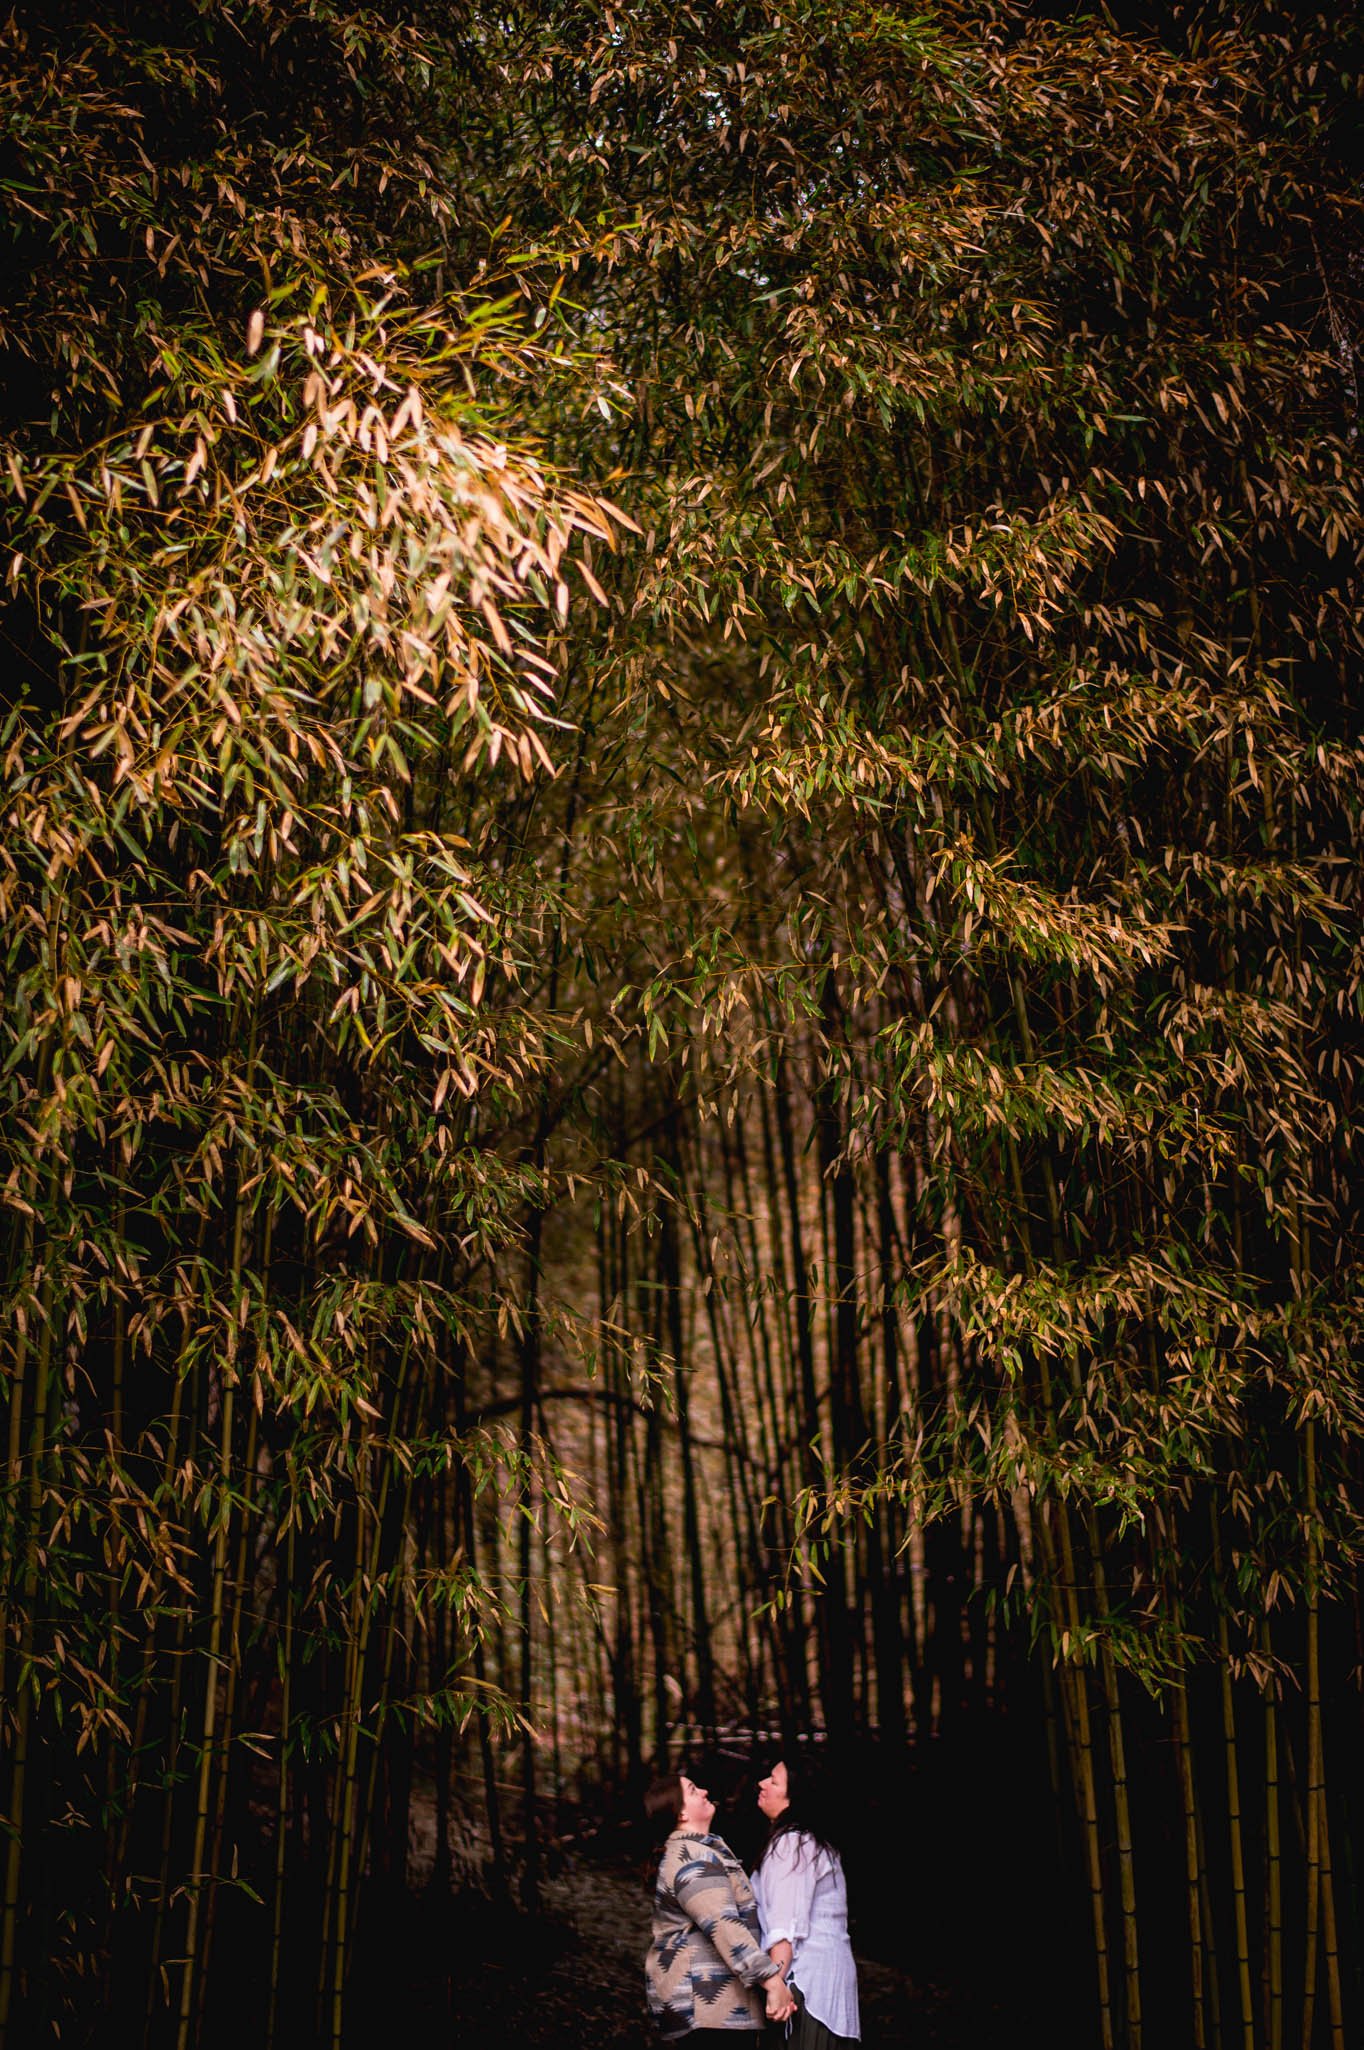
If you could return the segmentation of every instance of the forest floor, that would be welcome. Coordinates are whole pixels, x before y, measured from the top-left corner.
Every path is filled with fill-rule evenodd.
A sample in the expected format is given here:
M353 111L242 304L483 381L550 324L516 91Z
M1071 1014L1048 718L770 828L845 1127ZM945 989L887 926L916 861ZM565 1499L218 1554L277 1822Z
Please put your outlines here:
M574 1857L543 1886L543 1913L533 1918L487 1907L480 1929L461 1917L465 1957L452 1970L448 1987L450 2037L463 2050L495 2050L552 2045L581 2050L657 2050L658 2039L644 2014L642 1965L649 1934L649 1905L635 1872ZM896 1964L858 1954L864 2044L871 2050L992 2050L1013 2040L1018 2018L999 1982L966 1988L917 1983Z

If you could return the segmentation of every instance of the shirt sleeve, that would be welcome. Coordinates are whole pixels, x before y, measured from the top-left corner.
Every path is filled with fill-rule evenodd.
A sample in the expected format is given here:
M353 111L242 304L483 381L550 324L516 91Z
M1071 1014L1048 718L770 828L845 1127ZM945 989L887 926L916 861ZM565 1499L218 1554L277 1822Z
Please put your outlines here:
M811 1909L821 1856L813 1842L794 1830L779 1834L766 1853L762 1866L765 1940L770 1945L783 1940L794 1945L809 1935Z
M769 1955L754 1940L745 1925L728 1874L718 1858L691 1858L679 1868L673 1887L674 1896L682 1909L707 1937L729 1970L747 1986L754 1986L771 1977L777 1968Z

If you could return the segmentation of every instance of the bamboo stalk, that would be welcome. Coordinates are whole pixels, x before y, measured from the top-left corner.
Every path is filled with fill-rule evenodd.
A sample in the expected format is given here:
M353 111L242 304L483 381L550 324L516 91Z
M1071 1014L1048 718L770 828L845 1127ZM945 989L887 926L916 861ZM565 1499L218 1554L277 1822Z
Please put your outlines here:
M1222 1726L1227 1796L1228 1829L1241 2029L1243 2050L1255 2050L1256 2032L1251 1973L1237 1732L1231 1674L1228 1624L1219 1586L1217 1633ZM1217 1507L1211 1506L1214 1570L1221 1581L1221 1547Z
M1104 2050L1112 2050L1115 2042L1097 1788L1093 1759L1094 1752L1086 1678L1079 1651L1081 1625L1076 1594L1075 1567L1069 1521L1063 1504L1057 1513L1068 1622L1074 1648L1062 1668L1064 1678L1069 1677L1074 1712L1080 1780L1081 1808L1089 1886L1100 2021L1100 2040Z
M788 1362L788 1388L794 1384L794 1362L799 1355L798 1315L794 1289L788 1281L783 1234L775 1222L779 1184L773 1133L772 1101L781 1085L782 1070L779 1063L771 1088L764 1088L758 1095L765 1184L769 1197L766 1219L769 1260L776 1292L774 1311L779 1327L779 1350ZM781 1612L786 1689L795 1726L808 1727L812 1716L807 1672L808 1642L803 1623L801 1593L796 1590ZM794 1488L788 1475L787 1452L780 1429L773 1440L774 1479L781 1504L787 1503ZM789 1543L792 1536L789 1514L779 1527ZM797 1454L801 1437L795 1431L792 1453ZM786 1416L796 1415L794 1404L787 1402ZM782 1170L785 1179L785 1151L783 1147Z
M327 2036L333 2050L338 2050L343 2038L344 2002L349 1958L350 1900L358 1786L358 1748L363 1709L363 1612L367 1605L357 1589L357 1606L352 1615L353 1646L349 1662L350 1683L347 1689L344 1711L344 1734L338 1773L338 1818L334 1891L331 1906L331 1963Z
M367 1520L376 1517L369 1491L372 1431L367 1420L355 1458L353 1497L354 1535L350 1580L347 1588L345 1650L341 1694L337 1714L337 1757L332 1789L332 1810L316 1986L319 2031L330 2043L338 2042L343 2023L348 1956L359 1742L363 1720L365 1661L374 1582L368 1568L373 1549L366 1546Z
M1194 2050L1206 2050L1207 2032L1203 1967L1205 1935L1201 1907L1202 1873L1186 1678L1182 1671L1172 1687L1175 1743L1184 1825L1184 1844L1191 1975L1192 2035Z
M631 1509L629 1417L622 1400L606 1420L613 1575L616 1590L614 1649L610 1658L614 1713L611 1723L624 1747L624 1771L632 1782L638 1779L643 1762L642 1690L636 1679L636 1640L632 1612L633 1575L629 1571L628 1529ZM603 1351L608 1363L608 1386L623 1399L628 1393L628 1376L614 1332L607 1332L606 1322L628 1298L625 1246L612 1208L603 1203L598 1221L601 1270L600 1297Z
M434 1891L449 1893L453 1871L450 1837L451 1801L451 1775L453 1767L452 1725L448 1715L442 1714L437 1728L435 1748L435 1842L430 1885ZM429 1682L431 1689L445 1684L449 1663L447 1647L448 1605L443 1599L437 1605L433 1622ZM447 1490L450 1478L447 1467L438 1473L434 1516L435 1526L434 1555L439 1562L449 1559L452 1548L448 1533Z
M5 1492L2 1530L9 1558L18 1555L21 1532L19 1506L22 1492L26 1378L31 1344L29 1316L16 1322L14 1363L9 1373ZM31 1277L35 1267L39 1213L37 1197L41 1173L39 1152L36 1148L22 1180L23 1208L15 1273ZM0 1576L0 1708L8 1701L7 1666L10 1630L9 1571ZM51 1033L43 1036L35 1074L33 1095L35 1104L43 1105L51 1085L53 1050ZM56 909L48 913L47 950L55 973L58 925ZM49 1216L58 1185L58 1163L55 1152L48 1168L46 1212ZM0 1975L0 2037L8 2016L9 1987ZM6 1718L0 1713L0 1746L4 1745L8 1732Z
M1223 2040L1221 1975L1219 1949L1215 1939L1216 1922L1214 1917L1205 1831L1201 1805L1196 1812L1197 1846L1199 1865L1199 1891L1202 1924L1205 1936L1205 1988L1207 1999L1210 2039L1213 2050L1220 2050Z
M706 1298L706 1313L716 1356L725 1430L725 1458L736 1581L748 1581L763 1606L761 1632L743 1632L740 1648L752 1721L763 1694L776 1691L782 1725L789 1728L789 1693L786 1650L780 1614L765 1600L770 1590L762 1528L764 1503L755 1499L754 1477L761 1457L769 1472L780 1457L781 1425L777 1405L765 1292L760 1285L761 1267L743 1137L743 1106L735 1105L735 1116L716 1120L726 1214L731 1222L739 1285L735 1300L714 1281ZM700 1204L705 1205L704 1161L699 1131L693 1146ZM707 1233L700 1219L693 1220L692 1252L699 1266ZM747 1359L750 1394L746 1392L739 1362ZM742 1180L742 1197L735 1183L735 1155ZM731 1428L730 1418L745 1418L744 1428ZM770 1666L770 1685L760 1674L764 1663ZM733 1131L733 1148L726 1137Z
M711 1252L711 1217L704 1185L700 1181L686 1205L695 1265L702 1278L702 1293L716 1371L716 1384L721 1406L730 1525L735 1545L734 1580L742 1587L762 1559L759 1521L749 1485L753 1408L744 1402L737 1366L731 1376L730 1361L737 1361L741 1350L735 1336L722 1322L721 1310L726 1300ZM739 1654L748 1676L748 1698L756 1703L757 1691L751 1632L744 1631ZM685 1466L689 1457L689 1447L679 1431L679 1454ZM780 1653L780 1633L776 1634L776 1650Z
M357 1813L360 1786L359 1745L364 1719L365 1679L372 1621L378 1594L378 1573L392 1465L384 1464L377 1507L369 1506L367 1493L357 1497L356 1569L351 1609L347 1688L344 1699L344 1737L338 1779L337 1867L332 1918L333 1929L329 2019L329 2039L333 2050L341 2050L344 2032L345 2000L353 1925L353 1891L363 1868L362 1826ZM368 1558L362 1549L365 1507L374 1520ZM369 1446L360 1455L360 1472L368 1478Z
M1270 2050L1283 2050L1283 1943L1277 1685L1271 1670L1266 1679L1264 1716L1266 1829L1267 2017L1266 2039ZM1261 1625L1261 1642L1267 1658L1272 1647L1268 1621Z
M1141 1993L1138 1926L1125 1751L1117 1676L1107 1632L1109 1613L1102 1538L1092 1505L1086 1516L1100 1637L1099 1658L1107 1715L1110 1764L1116 1827L1124 1957L1125 2017L1130 2050L1141 2050ZM1062 1240L1061 1207L1052 1160L1045 1150L1041 1162L1054 1259L1060 1257ZM1023 1054L1028 1063L1035 1059L1035 1047L1027 1001L1020 976L1012 975L1011 986ZM1021 1165L1012 1133L1010 1139L1017 1196L1023 1197ZM1074 1395L1081 1395L1078 1363L1072 1358L1071 1376ZM1068 1569L1067 1577L1073 1584L1074 1572Z
M171 1898L170 1868L176 1816L174 1790L184 1734L183 1699L191 1616L188 1602L178 1605L167 1707L167 1788L163 1799L152 1937L150 1945L146 2013L149 2026L158 1994L169 2004L170 1996L162 1951ZM163 1486L169 1490L179 1456L181 1419L195 1415L202 1368L202 1352L192 1347L193 1302L186 1293L181 1303L181 1338L177 1356L172 1416L163 1471ZM202 1256L208 1221L206 1215L201 1221L197 1252ZM186 1382L193 1381L189 1402L184 1401ZM155 1645L148 1645L147 1658L151 1658Z
M1068 1637L1074 1648L1063 1667L1063 1686L1070 1675L1082 1823L1090 1898L1102 2050L1113 2050L1115 2038L1097 1791L1087 1689L1080 1657L1081 1623L1073 1540L1067 1506L1063 1498L1055 1506L1061 1573L1061 1590ZM1006 1152L1018 1215L1020 1246L1028 1273L1035 1270L1021 1162L1014 1133L1006 1129ZM1038 1373L1043 1412L1050 1421L1055 1417L1054 1391L1045 1351L1038 1351ZM1021 993L1015 986L1015 1000L1028 1047L1032 1044ZM1050 1547L1050 1533L1044 1515L1041 1525ZM1053 1217L1053 1232L1059 1228Z
M127 1304L121 1280L114 1292L111 1375L110 1444L115 1457L124 1457L124 1387L127 1346ZM116 1900L123 1867L120 1849L127 1832L114 1825L106 1829L105 1888L108 1910L106 1945L112 1950L112 1936L117 1917ZM118 1572L111 1570L109 1582L107 1652L110 1687L117 1692L123 1631L121 1624L121 1588ZM119 1811L119 1748L110 1741L105 1762L105 1810L112 1819ZM136 1776L136 1752L130 1744L124 1761L127 1775L122 1804L125 1813L130 1815ZM115 1239L121 1246L127 1239L127 1197L121 1188L115 1206ZM0 1674L0 1700L3 1696L3 1678Z
M472 1661L479 1700L475 1714L486 1820L489 1834L491 1892L496 1900L506 1900L509 1885L499 1789L487 1711L489 1677L481 1618L475 1624L472 1642ZM450 1382L451 1415L455 1437L454 1460L456 1526L471 1572L479 1570L480 1549L474 1495L467 1465L458 1446L465 1428L465 1401L467 1358L462 1348ZM448 1673L440 1672L441 1685L447 1684Z
M1346 2042L1336 1913L1330 1843L1330 1816L1324 1783L1320 1795L1320 1847L1323 1932L1332 2050L1343 2050Z
M52 1249L48 1247L37 1305L39 1328L32 1421L29 1427L29 1470L27 1491L23 1487L24 1395L31 1342L28 1316L18 1328L10 1377L4 1515L6 1570L0 1577L0 1746L4 1746L10 1728L3 1709L14 1697L14 1734L9 1746L10 1767L3 1903L0 1907L0 2050L8 2043L16 1981L22 1860L32 1708L32 1683L26 1667L33 1654L37 1585L37 1539L42 1497L42 1464L46 1450L47 1385L51 1368ZM39 1161L35 1154L24 1181L25 1209L21 1234L21 1275L33 1274L37 1247ZM22 1559L19 1572L20 1625L16 1680L11 1689L7 1676L10 1627L11 1560ZM42 1105L51 1083L53 1049L51 1033L43 1036L35 1077L34 1100ZM47 947L54 967L57 956L57 911L48 912ZM48 1172L49 1198L56 1194L58 1165L55 1151ZM28 1499L22 1517L19 1505L25 1493Z
M1123 1937L1128 2050L1140 2050L1142 2023L1139 1936L1125 1746L1117 1672L1109 1642L1105 1634L1100 1643L1100 1665L1105 1703L1116 1830ZM1106 1614L1100 1554L1096 1544L1092 1556L1101 1614Z
M519 1357L521 1384L519 1448L526 1466L519 1504L518 1544L521 1650L519 1702L522 1725L521 1748L522 1830L522 1905L528 1914L538 1913L540 1898L540 1867L536 1747L533 1726L535 1692L532 1570L533 1548L534 1491L530 1474L536 1406L538 1401L541 1339L540 1296L543 1211L537 1206L528 1226L527 1299ZM543 1137L538 1147L538 1164L543 1165Z
M238 1348L245 1307L243 1280L248 1214L241 1183L244 1170L239 1159L231 1241L228 1301L229 1313L221 1371L220 1437L218 1467L219 1496L212 1558L209 1632L191 1857L187 1889L187 1920L176 2032L176 2050L189 2050L202 1966L200 1947L205 1881L212 1887L217 1874L205 1871L213 1797L214 1766L220 1770L218 1723L220 1670L226 1613L226 1587L231 1521L231 1490ZM259 1011L252 1009L245 1071L248 1083L255 1074Z
M665 1124L666 1152L673 1188L661 1209L659 1238L659 1284L670 1343L682 1493L684 1546L689 1566L692 1601L692 1638L697 1665L696 1711L702 1728L710 1737L715 1729L715 1683L706 1592L704 1553L696 1488L696 1463L691 1440L690 1407L682 1317L681 1266L675 1206L685 1200L675 1101ZM717 1355L717 1371L723 1372Z
M264 2050L273 2050L278 2027L283 1958L286 1884L288 1875L291 1722L293 1683L293 1634L295 1621L297 1520L291 1504L289 1531L285 1549L283 1598L279 1646L279 1665L281 1689L279 1770L277 1791L268 2004Z
M3 1906L0 1910L0 2045L6 2041L11 2018L16 1981L21 1877L35 1689L28 1667L34 1652L39 1574L40 1532L48 1442L48 1413L51 1380L53 1292L50 1262L45 1268L40 1291L40 1321L29 1454L26 1528L21 1589L21 1634L16 1679L15 1732L13 1740Z
M200 1732L200 1753L188 1887L187 1927L177 2023L176 2050L189 2050L199 1973L199 1941L204 1883L213 1877L204 1870L212 1800L212 1775L217 1756L217 1729L230 1511L229 1492L235 1396L235 1362L229 1357L224 1360L219 1463L221 1498L218 1506L212 1565L209 1630L203 1711ZM239 1202L236 1230L238 1271L243 1212Z
M1307 1770L1304 1803L1306 1826L1306 1899L1304 1919L1305 1946L1302 2011L1300 2036L1303 2050L1312 2050L1319 1962L1319 1930L1322 1882L1323 1763L1320 1688L1318 1553L1316 1482L1316 1422L1309 1416L1303 1431L1303 1451L1308 1528L1306 1606Z
M878 1723L892 1748L904 1743L907 1734L904 1643L900 1626L897 1564L900 1551L894 1504L887 1490L879 1506L883 1565L881 1576L873 1591L876 1643ZM885 1410L882 1443L889 1448L898 1434L901 1412L899 1316L894 1298L897 1232L889 1155L884 1149L876 1154L877 1232L881 1297L880 1331L882 1376Z
M19 1505L23 1481L24 1452L23 1443L27 1366L30 1347L29 1320L26 1316L16 1335L14 1362L9 1374L5 1501L3 1505L5 1545L10 1557L18 1556L22 1527ZM10 1574L7 1570L0 1584L0 1704L8 1703L7 1677L10 1625ZM25 1220L20 1272L32 1274L36 1241L36 1209L30 1192L26 1197L30 1207ZM8 1736L8 1719L0 1713L0 1745ZM0 1992L0 2027L5 2016L4 1994Z
M253 1403L248 1412L247 1438L243 1464L242 1501L236 1552L230 1576L231 1618L227 1628L227 1659L223 1682L220 1743L222 1762L215 1781L209 1838L208 1871L217 1874L221 1869L231 1765L229 1748L235 1725L237 1694L242 1668L241 1628L246 1598L247 1566L252 1501L258 1446L259 1408ZM197 1998L196 2033L202 2022L217 1914L217 1888L213 1888L205 1901L202 1921L201 1956ZM265 1259L268 1271L269 1222L267 1218Z
M826 1341L830 1394L830 1444L835 1475L850 1467L866 1450L867 1432L860 1380L854 1183L844 1143L843 1122L833 1068L835 1057L842 1052L845 1032L835 968L826 969L820 991L823 1034L814 1104L824 1239L828 1324ZM855 1545L859 1535L869 1540L875 1532L874 1521L852 1528L852 1542L837 1545L831 1557L828 1592L831 1670L824 1675L826 1718L832 1738L848 1733L857 1721L857 1699L866 1697L865 1672L860 1689L854 1686L854 1658L865 1651L861 1593L863 1578L856 1572Z
M393 1515L392 1564L389 1576L384 1574L382 1547L385 1518L385 1499L389 1491L392 1468L386 1465L381 1488L380 1510L375 1529L369 1576L373 1603L380 1599L378 1591L388 1578L390 1617L382 1633L382 1655L377 1691L377 1710L371 1742L371 1762L358 1828L357 1871L363 1876L369 1862L374 1818L378 1811L380 1774L393 1690L393 1672L401 1637L398 1616L400 1601L394 1587L402 1553L412 1526L413 1473L410 1467L405 1472L399 1506ZM406 1820L401 1838L403 1865L399 1883L405 1883L407 1842ZM358 1899L351 1915L351 1935L355 1932Z

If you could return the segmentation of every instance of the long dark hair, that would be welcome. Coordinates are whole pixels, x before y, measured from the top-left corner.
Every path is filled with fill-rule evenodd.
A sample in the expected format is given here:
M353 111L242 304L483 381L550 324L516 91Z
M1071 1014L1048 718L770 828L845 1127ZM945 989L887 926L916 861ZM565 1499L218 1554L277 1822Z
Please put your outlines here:
M829 1770L826 1764L800 1755L793 1748L776 1755L768 1765L769 1774L778 1763L786 1765L789 1805L771 1825L771 1832L759 1860L760 1866L779 1838L791 1835L806 1839L814 1856L821 1850L842 1862L841 1839ZM797 1856L805 1855L803 1844Z

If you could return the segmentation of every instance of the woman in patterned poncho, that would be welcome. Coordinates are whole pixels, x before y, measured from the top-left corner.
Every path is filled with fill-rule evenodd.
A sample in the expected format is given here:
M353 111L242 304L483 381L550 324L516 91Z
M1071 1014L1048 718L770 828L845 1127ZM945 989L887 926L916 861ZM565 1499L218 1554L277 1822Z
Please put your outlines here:
M649 2007L663 2039L697 2050L742 2033L757 2035L768 2020L785 2021L795 2010L780 1969L759 1943L757 1907L743 1867L723 1839L710 1831L716 1810L705 1789L681 1773L657 1778L646 1797L645 1808L656 1828L667 1831L658 1867L652 1921L652 1938L645 1966Z

